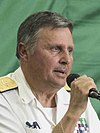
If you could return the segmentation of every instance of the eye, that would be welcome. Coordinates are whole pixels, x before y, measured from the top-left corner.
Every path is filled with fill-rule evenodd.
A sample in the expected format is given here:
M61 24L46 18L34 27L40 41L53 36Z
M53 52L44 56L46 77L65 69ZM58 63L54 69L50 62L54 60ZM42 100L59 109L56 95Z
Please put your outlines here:
M70 56L73 52L73 48L70 48L68 49Z
M59 46L55 46L50 49L54 52L60 52L61 48Z

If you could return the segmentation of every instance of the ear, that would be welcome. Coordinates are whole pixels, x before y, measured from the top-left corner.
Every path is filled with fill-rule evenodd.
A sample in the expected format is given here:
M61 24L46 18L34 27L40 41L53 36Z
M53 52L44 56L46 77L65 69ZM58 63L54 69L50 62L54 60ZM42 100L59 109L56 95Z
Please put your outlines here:
M26 47L21 41L18 45L18 50L20 58L20 60L25 61L27 61L28 57L27 50L26 52Z

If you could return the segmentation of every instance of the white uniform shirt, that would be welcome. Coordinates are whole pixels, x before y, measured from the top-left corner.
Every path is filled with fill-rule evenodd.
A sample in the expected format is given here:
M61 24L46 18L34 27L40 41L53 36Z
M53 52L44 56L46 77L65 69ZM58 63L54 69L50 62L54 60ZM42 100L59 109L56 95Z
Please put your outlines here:
M0 133L51 133L53 128L62 118L66 112L69 106L70 94L63 88L57 93L56 100L57 106L56 110L55 123L52 119L52 117L50 117L46 110L40 103L36 98L31 91L31 90L25 79L21 70L21 68L20 68L15 71L15 72L8 75L7 76L12 78L17 84L18 88L8 91L1 93L0 94ZM88 104L86 111L82 114L76 126L74 133L100 133L100 123L98 118L95 112L90 103L89 101Z

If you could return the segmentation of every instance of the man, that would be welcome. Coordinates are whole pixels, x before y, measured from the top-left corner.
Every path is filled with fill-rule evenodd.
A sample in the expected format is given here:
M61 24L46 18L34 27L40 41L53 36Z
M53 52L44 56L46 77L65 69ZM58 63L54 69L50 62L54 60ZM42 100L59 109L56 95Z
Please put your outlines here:
M93 80L85 75L81 76L73 81L71 85L71 93L67 92L64 88L67 78L70 73L72 67L73 59L73 52L74 46L72 36L72 23L68 20L59 14L47 11L39 12L32 15L27 18L20 26L18 31L17 48L17 52L16 54L18 58L20 63L20 67L13 73L11 73L4 77L1 77L0 82L1 86L0 91L1 91L0 98L0 133L61 133L100 133L100 127L98 118L89 101L88 96L89 90L92 88L97 88Z

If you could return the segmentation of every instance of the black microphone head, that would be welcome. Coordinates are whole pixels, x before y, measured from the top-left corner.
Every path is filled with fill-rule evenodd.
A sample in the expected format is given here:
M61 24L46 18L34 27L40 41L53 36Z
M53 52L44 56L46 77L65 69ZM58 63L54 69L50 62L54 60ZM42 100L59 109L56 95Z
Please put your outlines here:
M70 87L71 83L73 80L78 78L79 77L81 76L78 74L70 74L67 78L67 80L66 80L69 87Z

